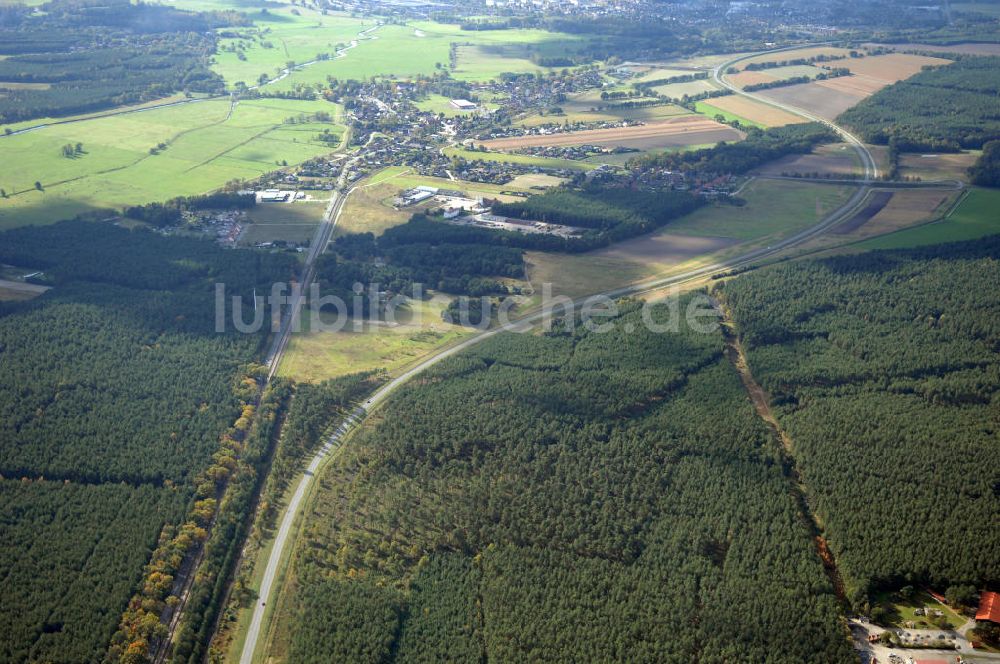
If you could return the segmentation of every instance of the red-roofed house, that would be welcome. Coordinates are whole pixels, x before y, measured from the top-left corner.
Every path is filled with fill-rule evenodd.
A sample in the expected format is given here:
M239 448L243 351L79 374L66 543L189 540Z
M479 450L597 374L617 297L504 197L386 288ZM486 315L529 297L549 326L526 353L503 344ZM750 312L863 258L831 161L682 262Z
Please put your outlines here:
M975 619L978 621L988 621L1000 624L1000 593L990 591L986 591L981 594L979 607Z

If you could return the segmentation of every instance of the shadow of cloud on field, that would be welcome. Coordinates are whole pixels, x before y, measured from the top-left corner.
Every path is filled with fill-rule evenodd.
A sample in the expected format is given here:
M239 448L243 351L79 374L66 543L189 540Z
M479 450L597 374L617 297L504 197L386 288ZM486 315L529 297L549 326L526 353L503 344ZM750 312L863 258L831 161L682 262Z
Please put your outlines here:
M0 231L31 225L47 225L80 217L99 219L107 218L118 213L115 209L97 206L77 199L43 195L30 199L0 198Z

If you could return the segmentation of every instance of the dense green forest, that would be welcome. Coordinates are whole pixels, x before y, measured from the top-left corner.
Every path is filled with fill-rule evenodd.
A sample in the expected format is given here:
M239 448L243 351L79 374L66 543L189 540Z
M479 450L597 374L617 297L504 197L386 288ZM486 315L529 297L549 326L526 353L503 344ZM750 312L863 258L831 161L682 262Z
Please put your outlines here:
M112 610L120 607L137 582L162 525L179 519L190 496L190 490L158 488L147 485L135 488L122 484L93 485L47 481L4 479L0 481L0 566L4 579L0 593L0 662L14 664L30 661L72 664L100 661L118 615Z
M1000 287L1000 239L994 237L972 243L816 260L754 272L726 283L719 289L737 321L755 376L769 394L779 420L791 438L803 478L856 605L861 609L871 590L927 583L943 592L951 584L973 584L977 587L1000 582L1000 531L995 527L1000 513L1000 447L997 408L1000 398L1000 305L995 295Z
M851 662L853 657L834 594L789 490L776 441L755 413L728 359L719 332L654 334L643 329L637 305L625 303L610 332L600 334L562 327L548 335L500 335L438 366L401 391L361 429L323 475L295 557L296 592L279 613L291 621L288 662L468 661Z
M974 165L969 171L970 179L973 184L990 187L1000 187L1000 139L984 143L982 154Z
M837 141L837 136L831 129L819 123L804 123L771 128L763 130L751 127L746 129L747 137L744 141L733 143L721 142L714 147L689 151L667 152L643 155L629 162L629 167L635 169L662 168L674 170L724 174L742 174L771 161L790 154L809 154L817 145Z
M208 67L216 45L213 28L247 22L239 13L191 13L156 4L134 4L124 0L55 0L46 4L44 12L10 11L0 23L0 111L0 122L15 122L43 116L70 115L160 98L178 92L222 93L225 82ZM45 84L49 87L22 88L16 85L4 88L4 83Z
M97 661L96 651L107 644L165 522L178 523L209 465L226 459L217 454L220 436L240 417L246 388L240 382L262 346L262 336L215 332L215 281L225 283L231 294L241 294L291 274L291 258L223 249L208 241L175 238L98 223L66 222L46 227L26 227L0 234L0 262L43 270L53 289L32 301L0 304L0 457L1 493L0 555L19 556L4 586L4 606L32 606L3 619L18 622L0 630L1 661L43 661L66 662ZM226 523L223 509L215 532L228 539L239 525ZM29 510L18 505L38 503Z
M885 88L843 113L838 120L858 131L866 142L886 144L893 138L902 151L937 151L981 148L986 141L1000 138L1000 118L997 114L997 98L1000 93L1000 57L965 57L949 65L925 71Z

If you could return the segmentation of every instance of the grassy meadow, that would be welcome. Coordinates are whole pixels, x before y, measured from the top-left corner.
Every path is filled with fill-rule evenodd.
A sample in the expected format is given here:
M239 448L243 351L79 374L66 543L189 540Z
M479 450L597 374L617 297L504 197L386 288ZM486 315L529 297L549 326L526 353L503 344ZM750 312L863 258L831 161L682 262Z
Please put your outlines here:
M866 250L905 248L949 242L969 240L1000 233L1000 217L996 212L1000 205L1000 191L990 189L974 188L952 213L943 220L885 235L854 245L855 248Z
M8 196L0 200L0 229L28 223L48 223L92 209L115 208L211 191L233 179L249 179L275 169L285 162L291 165L331 151L330 147L314 138L323 128L342 133L343 127L312 122L288 124L284 120L321 111L339 113L339 108L325 101L264 99L241 102L232 110L229 100L214 100L42 128L31 132L0 138L5 158L0 165L0 186ZM83 145L83 154L72 158L62 156L62 145L79 143ZM153 155L150 150L161 143L167 146Z

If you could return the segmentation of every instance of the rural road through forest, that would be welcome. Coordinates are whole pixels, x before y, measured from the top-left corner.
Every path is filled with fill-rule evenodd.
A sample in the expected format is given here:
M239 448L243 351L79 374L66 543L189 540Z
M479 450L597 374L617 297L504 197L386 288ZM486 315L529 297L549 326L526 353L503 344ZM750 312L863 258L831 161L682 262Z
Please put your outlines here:
M296 517L322 463L352 427L383 402L397 389L415 376L444 360L503 331L525 332L553 313L551 308L541 310L520 319L512 325L483 331L429 357L384 385L350 414L314 455L285 508L270 552L240 659L240 664L253 664L267 612L266 604L272 597L274 586ZM596 295L611 298L639 295L671 286L678 286L729 270L747 265L814 238L851 217L870 192L869 186L859 186L847 202L817 224L769 246L754 250L736 257L677 274L611 290ZM854 136L839 126L794 108L761 101L827 125L836 131L857 151L864 169L864 185L878 177L878 169L868 149ZM755 97L736 88L725 81L725 70L743 58L738 58L717 67L712 74L720 84L744 96Z

